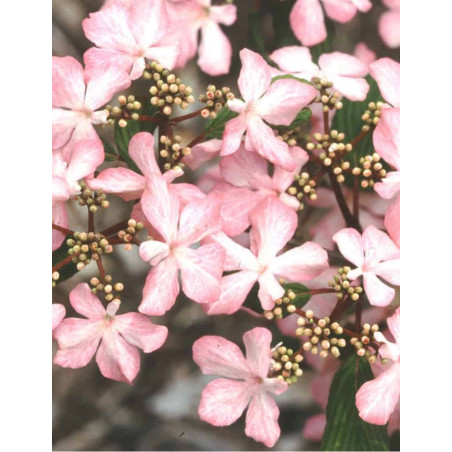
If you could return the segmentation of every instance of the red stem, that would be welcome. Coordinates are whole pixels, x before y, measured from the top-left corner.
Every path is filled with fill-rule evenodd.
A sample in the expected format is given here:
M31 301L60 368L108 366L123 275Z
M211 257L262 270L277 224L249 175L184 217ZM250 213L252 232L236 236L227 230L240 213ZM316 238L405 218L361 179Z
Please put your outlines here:
M52 223L52 229L54 229L59 231L67 235L73 235L74 233L75 232L71 230Z
M72 262L72 256L67 256L65 259L54 266L52 268L52 273L59 270L60 269L65 266Z

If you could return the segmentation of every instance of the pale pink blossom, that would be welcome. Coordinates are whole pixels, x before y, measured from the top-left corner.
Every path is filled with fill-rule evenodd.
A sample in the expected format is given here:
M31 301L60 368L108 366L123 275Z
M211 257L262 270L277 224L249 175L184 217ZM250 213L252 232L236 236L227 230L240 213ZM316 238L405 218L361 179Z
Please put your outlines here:
M363 275L364 289L371 305L378 306L387 306L393 299L395 295L395 290L381 281L381 278L393 285L400 285L400 250L389 237L387 234L378 229L375 226L371 225L364 230L362 237L357 230L351 228L343 229L333 236L333 240L337 243L339 250L346 259L357 266L348 273L349 280L354 280Z
M180 202L177 196L169 190L166 182L161 178L147 178L147 188L143 194L141 203L142 209L149 222L158 232L162 240L149 240L142 243L139 252L142 259L149 262L152 268L148 275L143 291L143 297L139 308L140 312L150 315L162 315L174 305L179 289L178 274L181 270L182 291L191 299L199 303L207 303L218 299L220 292L220 281L223 270L224 254L222 247L216 244L207 244L195 249L189 248L211 234L218 232L221 228L220 207L218 198L213 195L189 203L180 212Z
M93 295L88 284L80 283L70 292L70 302L75 311L87 318L65 318L53 332L59 348L53 362L63 367L78 368L87 365L95 354L97 363L103 376L119 381L123 381L131 384L139 371L140 363L140 357L137 347L142 349L145 353L149 353L161 347L166 339L168 331L165 326L155 325L145 316L138 313L115 315L120 305L120 300L112 300L105 309L97 297Z
M220 24L230 26L236 21L237 7L231 4L213 5L211 0L188 0L186 1L167 1L168 14L170 19L169 36L178 41L181 49L179 58L177 62L177 67L183 67L189 59L193 58L198 50L198 66L205 72L210 75L216 76L229 73L232 53L232 47L227 37L221 28ZM201 36L198 47L198 37L199 31Z
M376 55L375 51L374 51L368 47L366 43L362 42L360 42L355 46L354 51L354 56L358 58L360 61L369 66L372 63L376 60Z
M356 405L358 409L360 417L365 421L373 424L384 425L388 422L390 416L395 410L399 401L400 393L400 308L398 308L392 317L388 318L387 322L390 331L395 340L395 343L390 342L379 332L375 333L375 339L382 344L379 349L379 354L392 362L385 371L376 378L365 383L360 387L356 395Z
M197 169L207 162L211 160L220 155L222 144L222 140L218 139L211 139L196 145L192 147L190 154L183 158L183 163L190 167L193 170Z
M240 114L226 123L223 139L221 155L225 156L236 152L240 145L243 134L246 132L245 147L248 151L255 151L263 157L278 166L288 171L294 170L297 164L291 155L287 144L277 138L270 126L266 124L264 120L271 124L288 126L295 118L298 113L315 98L317 92L311 85L292 79L281 79L271 83L272 78L270 67L260 55L247 49L243 49L240 53L242 67L238 81L239 90L244 100L235 99L228 101L228 105L231 110Z
M163 66L169 69L173 69L179 54L178 46L173 44L169 45L162 42L166 35L168 23L168 19L164 0L135 0L128 4L118 1L99 11L91 14L82 23L86 37L97 46L89 49L84 55L85 64L97 68L107 65L113 65L126 71L132 80L138 79L145 69L146 59L159 61Z
M295 35L301 42L305 46L312 46L318 44L326 39L327 33L322 5L325 10L326 15L332 20L343 23L349 21L355 16L358 11L362 12L366 12L371 9L372 5L370 0L297 0L290 14L290 25Z
M370 86L364 78L368 72L368 65L364 63L354 56L339 52L334 52L321 55L318 61L318 65L313 62L309 48L298 46L289 46L278 49L271 54L270 58L277 63L282 73L288 73L300 78L310 81L313 77L317 77L333 83L333 89L337 91L352 101L365 100Z
M91 177L96 169L104 161L104 149L101 141L97 138L86 140L84 139L69 143L65 148L52 151L52 222L57 225L67 228L68 224L68 218L65 203L72 197L80 193L80 186L78 181L85 178ZM56 230L52 230L52 250L57 249L61 244L65 238L65 234Z
M57 304L52 304L52 331L59 326L59 325L65 316L66 312L65 307L61 304L59 304L55 303Z
M102 109L110 100L116 92L129 88L131 81L127 74L121 69L105 66L99 67L95 69L91 68L83 69L82 65L72 57L52 57L52 132L53 148L62 148L69 140L90 139L98 137L93 125L107 123L108 111Z
M270 197L261 202L257 208L252 211L250 216L251 224L251 249L244 248L223 233L212 236L213 240L223 246L226 252L225 271L238 270L237 272L223 277L221 284L221 295L217 302L206 304L206 309L209 314L231 314L240 308L254 284L259 283L258 297L264 310L268 310L274 308L275 300L282 297L284 290L277 278L281 277L289 281L301 282L313 279L328 267L328 257L326 252L317 244L309 242L278 255L292 237L297 227L297 216L295 211L276 198Z
M381 38L385 45L391 48L396 48L400 46L400 0L382 0L384 5L389 9L382 14L379 19L378 28L379 33Z
M213 380L203 390L198 412L201 419L215 426L226 426L230 425L239 419L243 412L247 409L245 434L256 441L261 442L268 447L273 447L280 435L280 429L278 424L279 410L273 398L287 390L287 384L275 378L268 378L271 367L271 332L265 328L257 327L243 334L243 340L246 350L246 359L237 345L219 336L205 336L197 340L193 345L193 358L204 374L215 375L226 377Z

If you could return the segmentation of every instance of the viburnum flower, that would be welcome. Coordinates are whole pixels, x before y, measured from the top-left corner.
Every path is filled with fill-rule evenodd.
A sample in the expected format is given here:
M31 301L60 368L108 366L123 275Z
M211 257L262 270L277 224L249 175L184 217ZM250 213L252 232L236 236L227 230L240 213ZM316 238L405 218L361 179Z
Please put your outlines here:
M65 307L61 304L54 303L56 304L52 304L52 331L57 327L58 327L61 322L63 319L66 313Z
M233 111L239 113L239 116L230 120L226 124L223 139L221 155L228 155L236 152L240 145L243 134L246 132L245 147L248 151L255 151L263 157L278 166L288 171L294 170L297 164L289 152L288 145L276 137L271 128L264 121L277 125L290 125L300 111L315 98L317 92L313 86L293 79L281 79L271 83L272 78L270 67L260 55L247 49L243 49L240 53L242 67L238 81L239 90L245 100L234 99L228 101L228 107Z
M221 228L220 205L216 195L209 196L204 199L191 202L180 212L180 203L178 197L168 189L167 183L160 177L148 178L148 186L142 197L142 209L149 222L162 237L162 241L150 240L141 243L139 252L142 259L149 262L153 267L149 273L143 291L143 298L139 307L140 312L150 315L162 315L173 306L179 292L178 273L181 269L182 290L190 298L199 303L207 303L218 299L220 292L220 281L223 270L224 254L222 247L216 244L204 245L192 250L190 246L199 242L209 235L218 232Z
M67 145L64 149L52 150L52 220L54 224L64 227L68 227L68 220L65 202L75 195L80 194L80 189L79 180L92 175L96 169L104 161L104 149L101 141L97 138L88 140L83 139ZM64 233L56 230L52 230L52 251L60 246L65 237Z
M368 72L368 65L364 63L354 56L339 52L334 52L321 55L318 61L318 65L313 62L309 48L298 46L289 46L278 49L270 55L271 59L276 62L283 73L289 73L295 76L309 81L314 77L326 80L333 83L333 88L350 100L354 101L363 100L366 98L369 88L368 82L364 79Z
M209 75L216 76L229 73L232 53L232 47L227 37L221 29L219 23L230 27L236 20L236 6L231 4L213 5L211 0L189 0L187 1L167 1L168 15L170 19L169 35L179 41L181 51L177 63L177 67L183 67L189 59L193 58L198 50L199 57L197 62L200 68ZM201 30L201 40L198 48L198 34Z
M343 23L350 21L356 15L357 11L366 12L370 10L372 5L370 0L297 0L290 14L290 21L291 27L295 35L301 42L305 46L312 46L318 44L326 39L327 34L321 3L325 9L325 12L328 17L335 21Z
M368 297L370 304L376 306L387 306L393 299L395 294L395 290L384 283L378 278L380 277L392 284L396 285L400 285L400 250L388 236L388 235L371 224L364 231L362 235L359 232L352 228L343 229L334 235L333 239L337 244L339 249L343 256L358 268L352 269L347 275L348 279L353 280L363 275L364 289Z
M378 29L381 38L386 45L391 48L396 48L400 46L400 0L382 0L384 5L390 10L384 12L379 18Z
M90 49L84 54L85 64L98 68L107 65L113 65L126 71L132 80L138 79L142 74L145 68L146 60L155 60L168 69L173 69L179 54L177 43L170 45L161 43L166 34L168 21L164 0L132 0L129 5L118 1L99 11L91 14L82 23L86 37L97 46Z
M399 401L400 391L400 308L398 308L394 314L387 321L389 329L396 343L388 342L381 332L374 333L375 340L384 344L379 347L379 354L384 358L392 361L392 365L375 379L368 381L361 386L357 392L356 397L356 405L358 409L360 417L365 421L373 424L384 425L388 422L390 416L395 409Z
M273 308L277 299L282 297L285 291L277 278L281 277L290 281L300 282L310 280L318 275L328 267L328 255L318 244L307 242L284 253L277 255L292 237L297 227L297 216L295 211L276 198L269 197L262 202L250 213L251 227L250 237L251 241L251 249L244 248L222 233L214 235L212 239L223 246L226 252L225 270L240 270L223 277L221 284L221 295L217 302L206 304L205 308L209 314L231 314L240 308L254 284L259 283L258 297L264 310L268 310Z
M98 138L97 134L92 125L106 123L108 115L107 111L101 109L113 96L116 92L128 88L131 82L127 74L123 71L116 68L108 67L88 68L84 70L81 64L72 57L52 57L52 137L54 149L63 147L69 140L73 140Z
M215 426L228 426L237 421L247 407L245 434L256 441L261 442L268 447L273 447L280 435L280 429L278 424L279 410L272 396L278 395L287 390L287 383L275 378L268 377L271 365L271 344L272 336L269 330L265 328L257 327L245 333L242 338L246 348L246 359L237 345L219 336L205 336L197 340L193 345L193 358L204 374L216 375L226 377L213 380L203 390L198 412L201 419Z
M166 326L154 325L146 316L133 312L120 315L115 315L121 303L116 299L109 303L105 309L97 297L93 295L88 284L80 283L71 292L69 297L72 308L87 318L65 318L54 331L54 337L58 343L59 349L54 358L54 362L62 367L79 368L87 365L95 353L97 363L103 376L119 381L123 381L131 384L139 371L140 363L140 357L137 347L142 349L145 353L149 353L161 347L166 339L168 332Z

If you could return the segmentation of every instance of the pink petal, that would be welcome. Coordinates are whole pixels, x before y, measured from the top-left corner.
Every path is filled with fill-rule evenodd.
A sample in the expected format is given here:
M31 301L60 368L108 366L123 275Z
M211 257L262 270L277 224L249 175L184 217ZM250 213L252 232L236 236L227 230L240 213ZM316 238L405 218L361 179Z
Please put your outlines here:
M280 430L278 422L279 414L279 410L274 400L265 392L261 390L254 394L246 415L246 427L245 431L246 435L252 438L256 441L261 442L268 447L273 447L279 438L280 434Z
M55 107L63 107L73 110L77 110L83 107L83 103L85 91L85 83L84 79L83 68L79 62L72 57L58 57L52 56L52 105Z
M223 140L221 150L221 155L223 156L231 154L236 151L239 147L241 143L243 134L245 133L247 127L246 116L245 114L239 114L239 116L228 121L225 126L225 130L223 134Z
M371 252L373 252L372 261L377 262L386 260L399 259L400 255L400 250L389 237L388 235L371 224L364 230L362 238L363 244L367 256Z
M65 307L61 304L52 304L52 330L53 330L60 324L64 317L66 313Z
M179 291L178 274L178 266L176 260L172 257L168 257L156 266L152 268L147 277L143 291L143 297L138 309L141 313L149 315L164 315L174 304Z
M202 303L207 303L216 301L220 296L220 285L225 253L223 249L217 244L208 244L194 250L188 248L178 251L177 257L181 272L182 290L188 297L197 302Z
M370 65L370 73L377 83L380 91L385 101L392 105L394 107L400 107L400 64L389 58L381 58Z
M144 132L140 132L133 136L129 144L129 154L145 177L153 174L161 174L161 172L156 161L154 149L154 138L150 133Z
M388 260L384 262L380 262L372 267L372 270L376 275L394 285L400 285L400 260L399 259L395 260Z
M252 377L251 370L240 349L236 344L219 336L204 336L194 342L193 347L193 359L200 368L203 374L224 376L229 378L238 379L244 379Z
M174 68L178 59L180 51L178 45L160 45L148 48L145 53L145 57L149 60L155 60L161 63L164 68L170 69Z
M365 79L346 76L332 76L328 78L334 85L334 89L335 89L349 99L353 101L361 101L366 99L368 92L370 87Z
M276 300L284 296L284 289L274 275L270 271L266 271L260 275L258 280L259 286L258 297L264 310L269 310L273 308Z
M144 177L127 168L119 167L117 168L109 168L103 171L94 179L89 180L88 183L89 187L93 190L97 190L101 189L106 193L113 193L119 196L126 201L140 198L146 186L145 179Z
M129 344L118 334L109 327L105 332L96 356L96 361L103 376L118 381L123 381L130 384L138 373L140 365L140 358L137 348Z
M290 186L294 180L294 175L300 173L301 169L308 161L309 157L306 151L301 148L297 146L294 146L289 148L290 153L297 163L297 167L292 171L285 171L279 167L275 167L274 170L272 179L275 186L282 195Z
M326 425L326 415L322 413L311 416L307 419L304 425L302 432L303 437L309 440L318 442L321 441Z
M328 254L317 243L307 242L301 246L295 247L276 258L270 267L272 272L286 279L299 282L311 280L328 268Z
M384 223L387 230L391 238L400 249L400 197L398 197L396 201L389 207L386 213Z
M209 315L226 314L231 314L239 310L254 284L256 283L258 276L255 272L245 271L241 271L224 276L221 281L221 293L218 301L204 305L205 310Z
M252 226L250 237L251 237L252 250L257 254L260 262L269 264L276 255L286 244L292 237L297 227L298 221L296 213L277 198L267 198L252 212L250 217Z
M386 162L396 169L400 169L400 108L383 108L381 116L373 135L373 141L375 149Z
M274 61L275 61L281 70L288 73L299 73L301 78L305 78L309 81L313 76L319 72L318 66L312 61L312 57L309 48L298 46L288 46L275 50L269 57Z
M139 253L142 260L149 262L151 266L159 265L160 261L168 256L170 252L170 248L167 243L154 240L149 240L142 242L139 248Z
M69 181L77 181L94 173L97 168L104 160L104 148L100 139L96 138L91 140L78 140L74 144L69 165L68 166L66 175Z
M66 110L58 108L52 108L52 148L57 149L62 147L69 141L74 130L80 121L80 113L70 110Z
M106 312L102 304L98 298L93 294L88 284L86 283L80 283L69 293L70 302L73 308L80 314L90 319L100 319L105 318Z
M110 66L119 68L127 73L129 73L136 59L136 57L132 54L119 53L115 50L101 49L96 47L92 47L84 53L83 58L86 68L96 69L98 68L103 69Z
M206 162L214 158L220 153L222 144L222 140L216 139L212 139L196 145L191 149L191 153L187 156L182 161L192 169L196 169Z
M392 171L387 173L386 177L380 182L374 184L374 188L375 192L379 194L382 198L386 199L390 199L394 197L398 193L400 189L400 171Z
M201 29L201 39L199 47L199 52L198 65L203 71L210 75L215 76L227 74L229 71L231 61L232 49L231 45L227 37L220 28L217 23L211 20L206 20Z
M333 240L337 245L341 253L345 258L358 267L362 266L364 261L363 242L360 234L355 229L349 228L345 228L338 232L333 236Z
M165 326L155 325L146 316L133 312L116 316L114 320L114 329L119 332L126 341L133 346L141 348L145 353L149 353L160 348L164 343L168 334L168 330Z
M354 55L362 62L367 65L369 65L376 60L376 54L373 50L368 47L366 43L362 42L360 42L355 46L354 51Z
M68 217L66 208L64 202L56 202L52 207L52 222L57 225L68 228ZM59 231L52 229L52 251L58 249L64 241L66 236L65 234Z
M349 21L356 15L357 9L353 1L347 0L322 0L327 16L337 22L344 23Z
M180 209L184 209L186 205L194 201L198 201L203 200L206 196L198 187L192 184L182 183L175 184L169 184L169 191L176 195L179 200L180 204ZM167 180L166 176L173 171L177 174L177 170L170 170L165 173L163 177ZM179 173L178 175L175 177L179 177Z
M243 336L243 341L246 348L246 359L250 368L253 373L263 379L267 378L270 369L271 355L271 348L272 334L267 328L258 327L246 332Z
M381 38L385 45L391 48L396 48L400 46L400 11L385 11L380 17L378 24L378 30Z
M364 383L359 389L356 395L356 405L358 409L360 417L367 422L379 425L384 425L388 422L390 414L393 412L399 400L400 392L400 368L398 363L391 366L388 370L380 375L375 379Z
M223 4L225 5L210 6L210 13L209 17L213 20L224 25L229 26L233 24L236 20L237 14L237 7L232 4Z
M395 294L395 290L385 284L373 273L365 272L363 275L364 285L364 289L368 297L370 304L374 306L379 306L381 307L389 305L394 298Z
M290 14L290 25L295 35L301 42L305 46L312 46L318 44L326 39L327 35L322 8L320 4L319 0L297 0Z
M400 342L400 306L391 317L387 319L387 322L389 329L398 345Z
M52 205L63 203L69 199L71 194L70 185L69 187L68 183L65 178L54 175L52 177Z
M198 411L200 419L215 426L228 426L235 422L242 414L246 408L253 393L256 385L249 382L232 380L220 378L209 383L204 389Z
M240 57L242 66L238 81L239 90L246 103L247 102L258 100L264 93L270 85L271 81L271 77L270 68L263 58L257 53L245 48L240 51Z

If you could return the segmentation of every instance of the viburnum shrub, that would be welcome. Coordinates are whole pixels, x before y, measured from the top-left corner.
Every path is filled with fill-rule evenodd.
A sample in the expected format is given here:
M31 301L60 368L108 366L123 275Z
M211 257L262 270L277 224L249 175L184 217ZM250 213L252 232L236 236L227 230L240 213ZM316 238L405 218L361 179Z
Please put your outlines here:
M322 442L322 450L389 450L389 434L398 430L400 357L399 258L399 167L399 63L385 56L379 58L361 42L353 55L331 50L324 18L343 23L372 8L371 0L310 0L258 2L250 17L250 46L239 51L237 89L212 83L198 94L186 83L183 66L198 53L198 67L210 76L230 73L233 51L226 34L240 12L240 2L205 0L111 0L83 21L84 34L94 44L84 55L84 66L72 57L53 57L53 222L53 287L89 266L98 273L73 287L68 300L78 316L68 317L63 304L53 303L53 337L59 347L53 361L62 367L77 368L88 365L94 356L103 377L132 384L140 369L140 351L148 354L164 346L172 328L153 323L149 316L162 316L174 306L181 292L204 309L205 317L246 311L262 324L243 333L243 347L222 336L201 335L193 345L193 359L202 373L217 376L203 390L199 402L199 419L219 427L231 425L246 411L246 435L272 448L280 436L278 396L285 391L294 391L307 366L318 372L312 382L313 397L325 411L308 419L300 428L306 438ZM139 255L150 267L134 312L123 312L120 298L127 282L112 278L104 261L106 253L114 257L118 246ZM378 26L384 42L393 47L398 45L398 1L383 1L388 8ZM98 231L95 223L116 196L128 202L129 215L115 218L111 226ZM262 37L262 18L269 11L273 14L274 38L272 51ZM75 230L68 218L68 209L78 207L86 212L86 227ZM183 135L194 119L205 122L201 133L190 140ZM134 91L138 83L146 88L147 96ZM287 33L284 45L277 45L277 36Z

